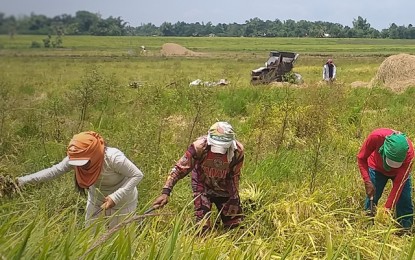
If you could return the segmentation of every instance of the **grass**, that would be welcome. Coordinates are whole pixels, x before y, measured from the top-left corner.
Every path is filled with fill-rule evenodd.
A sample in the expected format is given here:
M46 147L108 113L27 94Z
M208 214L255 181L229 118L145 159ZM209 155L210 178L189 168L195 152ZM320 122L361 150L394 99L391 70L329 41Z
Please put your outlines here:
M110 146L118 147L146 174L139 186L139 213L143 212L159 194L169 169L182 154L191 140L202 134L216 120L228 120L237 131L237 137L245 145L246 157L240 191L245 215L244 228L226 232L220 227L202 238L195 234L189 177L177 183L168 206L156 212L172 215L151 217L130 225L117 232L105 243L87 255L86 259L394 259L412 259L415 243L411 236L396 236L394 222L387 218L378 218L373 227L362 211L364 192L355 157L363 138L375 127L389 127L404 131L410 138L415 139L413 107L414 89L398 94L382 88L352 88L349 84L355 81L370 81L385 55L397 52L413 53L412 41L397 40L343 39L165 38L149 37L64 37L64 50L31 49L27 47L38 36L18 36L12 41L1 35L0 85L0 173L18 176L38 171L60 161L65 156L65 148L71 136L81 130L96 130L102 134ZM25 187L21 196L17 195L0 200L0 259L79 259L106 231L103 223L98 223L96 229L83 227L85 199L73 190L73 171L56 180ZM270 49L293 50L301 53L296 69L304 78L308 87L250 86L249 71L262 65ZM191 49L210 53L206 58L168 58L155 54L164 42L177 42ZM339 81L333 86L321 85L319 81L324 55L333 55L338 66ZM189 88L188 83L193 79L216 80L225 77L232 83L228 86ZM145 45L154 55L144 56L124 55L128 47ZM136 88L128 87L131 81L143 81L143 86ZM211 219L218 218L215 209Z

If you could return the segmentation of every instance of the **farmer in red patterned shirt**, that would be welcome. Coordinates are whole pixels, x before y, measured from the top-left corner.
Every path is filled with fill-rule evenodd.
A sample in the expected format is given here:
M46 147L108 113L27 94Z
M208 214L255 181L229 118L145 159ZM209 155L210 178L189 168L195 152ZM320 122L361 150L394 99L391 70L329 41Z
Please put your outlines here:
M227 228L232 228L238 226L243 218L239 195L239 185L241 170L244 158L244 152L242 144L235 139L235 134L231 125L226 122L217 122L210 127L207 136L200 137L190 145L185 153L172 169L163 188L162 193L154 202L153 206L163 206L168 203L169 196L175 184L181 179L191 172L191 184L193 192L196 221L203 223L203 231L208 230L211 226L209 218L213 202L218 208L223 225Z
M410 173L413 157L414 159L414 151L412 142L401 132L385 128L380 128L371 132L364 142L357 156L360 172L365 184L365 188L367 196L365 208L369 209L369 200L373 198L373 203L376 205L381 196L387 181L391 178L393 186L390 193L386 201L385 206L387 212L396 207L396 216L399 223L404 229L410 229L413 222L413 206L411 196L411 178Z

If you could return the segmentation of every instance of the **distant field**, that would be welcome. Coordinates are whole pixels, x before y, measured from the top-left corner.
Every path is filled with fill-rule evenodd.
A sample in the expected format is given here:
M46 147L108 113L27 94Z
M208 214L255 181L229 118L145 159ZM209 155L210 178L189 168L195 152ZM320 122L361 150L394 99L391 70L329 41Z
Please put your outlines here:
M238 38L212 37L207 38L193 37L105 37L83 36L63 36L63 46L67 49L74 51L98 51L105 53L121 54L128 49L137 49L142 45L146 46L149 51L157 52L165 42L172 42L182 45L192 50L207 52L227 52L248 53L252 52L257 53L266 52L270 50L276 50L293 51L306 54L321 55L334 54L338 55L342 54L359 55L385 55L402 52L411 53L415 53L415 40L370 39L338 39L326 38L322 39L310 38ZM29 50L32 41L36 41L40 43L45 36L32 36L18 35L11 39L3 34L0 38L0 45L2 49L6 49L25 50L35 52L40 50Z
M75 70L79 69L86 63L105 64L106 68L115 67L110 69L118 75L118 71L136 70L127 74L133 79L150 80L153 75L160 73L167 76L171 72L176 76L178 68L189 79L202 77L204 73L203 68L209 67L209 78L228 77L244 81L249 80L250 70L262 65L267 58L268 52L272 50L291 51L299 53L300 57L295 70L300 73L309 81L319 80L321 67L328 57L333 57L338 66L339 78L348 84L354 81L369 81L375 73L378 66L386 56L398 53L415 53L415 40L365 39L321 39L299 38L223 38L219 37L205 38L149 37L103 37L81 36L64 36L62 49L29 48L33 40L42 44L43 36L15 36L13 40L3 34L0 38L0 54L3 58L0 63L5 62L9 66L16 64L30 62L35 64L45 62L44 66L53 65L52 71L56 69L55 63L64 61L65 66L75 66ZM160 51L163 43L177 43L193 51L206 53L205 57L169 58L161 58ZM141 45L145 45L148 53L144 56L139 54ZM140 70L150 65L152 70ZM140 71L140 78L134 75ZM36 67L42 70L43 65ZM58 61L54 57L61 57ZM175 66L179 62L179 67Z

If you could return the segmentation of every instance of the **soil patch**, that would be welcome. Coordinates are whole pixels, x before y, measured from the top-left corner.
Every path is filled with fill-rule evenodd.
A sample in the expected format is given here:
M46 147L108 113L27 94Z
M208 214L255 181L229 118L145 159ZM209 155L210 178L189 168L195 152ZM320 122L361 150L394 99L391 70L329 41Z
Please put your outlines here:
M172 43L164 43L160 51L162 55L167 56L203 56L204 54L205 53L195 52L190 50L178 44Z

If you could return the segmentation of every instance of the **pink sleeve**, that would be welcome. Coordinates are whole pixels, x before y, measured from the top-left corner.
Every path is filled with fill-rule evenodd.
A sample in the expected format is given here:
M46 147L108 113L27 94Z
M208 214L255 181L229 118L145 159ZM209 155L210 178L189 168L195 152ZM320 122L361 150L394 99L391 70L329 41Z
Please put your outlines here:
M403 166L398 169L398 172L393 182L393 186L385 204L385 208L391 209L392 208L396 205L396 203L399 199L406 181L410 177L409 174L411 170L413 157L414 156L410 157L408 162L401 165Z

